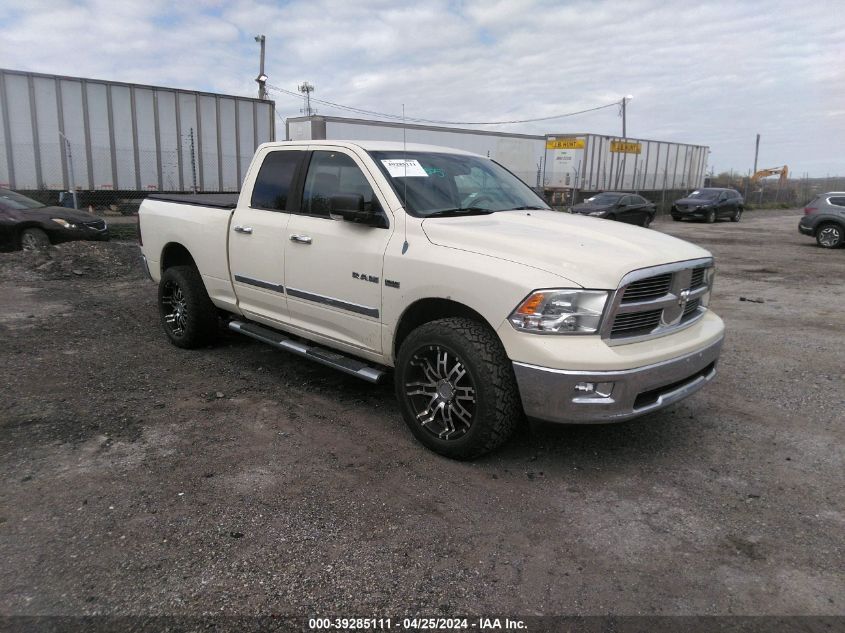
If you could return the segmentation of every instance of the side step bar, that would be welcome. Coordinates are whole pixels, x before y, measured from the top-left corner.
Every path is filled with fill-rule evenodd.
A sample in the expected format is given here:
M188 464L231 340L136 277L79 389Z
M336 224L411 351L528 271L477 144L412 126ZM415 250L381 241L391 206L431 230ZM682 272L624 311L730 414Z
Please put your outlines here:
M373 367L355 359L312 343L305 343L293 340L273 329L252 323L233 320L228 323L229 329L282 350L290 352L375 384L380 382L386 374L384 370Z

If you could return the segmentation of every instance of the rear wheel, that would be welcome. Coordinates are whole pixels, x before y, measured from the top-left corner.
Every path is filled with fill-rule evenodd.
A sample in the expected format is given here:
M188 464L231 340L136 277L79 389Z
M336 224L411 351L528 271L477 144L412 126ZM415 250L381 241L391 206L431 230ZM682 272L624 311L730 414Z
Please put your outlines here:
M831 249L841 247L845 238L845 234L842 226L832 223L826 223L819 227L816 234L816 240L819 246Z
M462 318L448 318L424 324L412 332L402 344L398 355L395 372L395 390L405 422L418 440L431 450L454 459L474 459L493 450L510 438L523 415L511 364L498 338L489 328L473 320Z
M50 239L46 232L38 228L30 228L24 230L20 236L20 243L23 250L29 251L42 249L48 247L50 244Z
M160 317L163 328L171 342L178 347L187 348L196 348L206 345L213 340L218 328L217 312L207 293L198 270L192 266L175 266L167 269L163 274L159 286L158 298Z

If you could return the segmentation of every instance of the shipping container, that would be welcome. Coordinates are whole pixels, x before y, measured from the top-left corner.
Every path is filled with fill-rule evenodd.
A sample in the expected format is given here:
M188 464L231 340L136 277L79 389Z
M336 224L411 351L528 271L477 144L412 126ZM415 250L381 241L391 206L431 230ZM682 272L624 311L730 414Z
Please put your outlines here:
M571 190L586 192L613 190L642 192L691 189L703 186L709 151L707 146L582 133L546 135L543 186L547 190Z
M275 109L272 101L154 86L0 69L0 187L31 191L37 190L58 191L75 189L94 191L237 191L257 145L275 139Z

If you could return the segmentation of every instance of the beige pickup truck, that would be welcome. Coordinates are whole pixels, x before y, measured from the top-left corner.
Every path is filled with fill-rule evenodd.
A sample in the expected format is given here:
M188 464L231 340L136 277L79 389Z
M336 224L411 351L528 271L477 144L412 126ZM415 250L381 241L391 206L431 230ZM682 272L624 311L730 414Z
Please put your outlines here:
M391 372L404 421L419 441L434 451L458 459L474 458L501 446L525 417L563 423L613 422L647 414L690 396L714 377L724 331L722 320L707 308L715 271L711 254L696 246L652 230L594 218L555 212L509 171L488 158L445 147L377 142L312 141L268 143L258 148L239 196L155 196L143 201L140 212L142 250L151 278L159 284L158 299L163 329L173 344L188 348L209 344L223 323L231 330L371 382L378 382Z

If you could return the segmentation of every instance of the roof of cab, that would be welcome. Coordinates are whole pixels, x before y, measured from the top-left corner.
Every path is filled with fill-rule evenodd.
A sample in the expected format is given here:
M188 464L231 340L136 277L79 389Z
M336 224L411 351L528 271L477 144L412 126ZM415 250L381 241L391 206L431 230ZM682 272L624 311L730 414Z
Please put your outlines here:
M358 148L368 151L400 152L404 151L413 152L445 153L476 156L481 155L454 148L434 145L414 143L407 143L388 141L362 140L303 140L299 141L280 141L264 143L258 148L269 147L304 146L315 147L320 146L327 146L351 148Z

